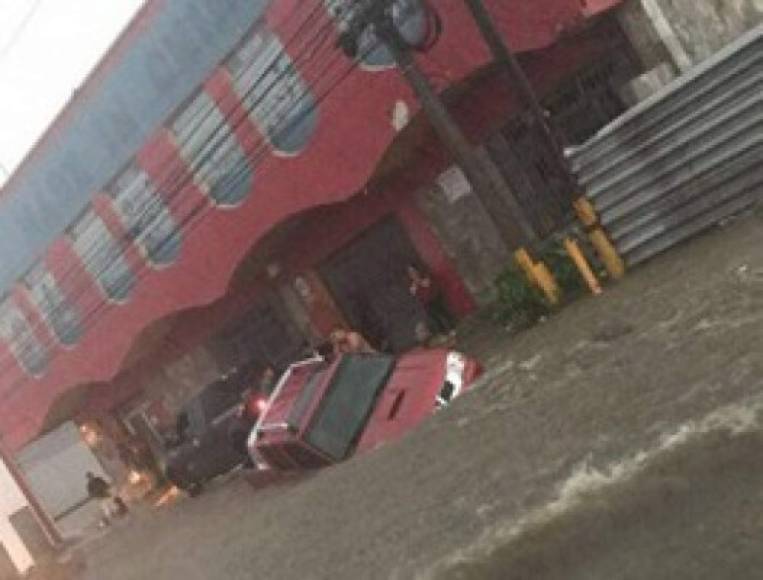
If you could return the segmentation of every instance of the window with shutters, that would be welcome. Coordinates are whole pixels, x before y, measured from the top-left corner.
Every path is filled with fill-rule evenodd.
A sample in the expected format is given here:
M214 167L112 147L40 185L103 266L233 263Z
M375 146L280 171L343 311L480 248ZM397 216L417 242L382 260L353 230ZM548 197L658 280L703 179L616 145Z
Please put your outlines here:
M123 253L123 243L116 239L101 218L91 209L83 214L69 230L68 234L74 250L87 272L91 275L107 298L115 302L123 302L128 299L135 282L135 277L126 260Z
M202 92L190 101L175 118L170 127L181 155L188 165L193 174L197 184L216 205L226 207L239 205L248 195L251 187L252 173L251 167L226 118L210 96Z
M157 190L147 173L136 165L132 164L114 180L108 191L114 206L130 239L134 242L148 262L155 266L165 266L175 261L179 254L181 246L181 236L177 222L170 212L167 202Z
M296 155L306 146L315 128L317 117L316 103L309 86L305 83L279 38L261 24L231 56L226 63L234 88L250 117L277 152L287 155Z
M49 358L48 350L35 333L28 319L10 297L6 297L0 304L0 337L8 346L11 352L26 373L38 377L44 374Z
M60 343L67 346L74 345L80 339L82 332L80 314L77 309L68 299L62 290L53 274L47 269L43 263L38 263L27 274L24 278L24 282L29 292L29 296L42 317L49 326Z

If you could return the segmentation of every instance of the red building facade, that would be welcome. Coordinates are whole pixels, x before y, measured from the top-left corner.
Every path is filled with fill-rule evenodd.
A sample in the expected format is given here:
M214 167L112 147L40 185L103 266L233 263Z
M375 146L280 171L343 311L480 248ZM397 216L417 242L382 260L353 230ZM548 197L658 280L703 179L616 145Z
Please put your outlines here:
M334 47L345 2L262 1L238 29L232 21L216 61L199 72L200 78L159 121L130 137L133 148L98 174L66 227L40 237L0 305L0 428L13 447L21 446L57 418L109 412L138 398L157 370L245 322L262 363L278 365L338 324L362 326L403 349L410 328L399 329L416 314L405 300L404 266L419 263L439 279L451 310L460 317L472 311L480 299L443 221L439 224L421 196L451 164L419 110L418 102L382 47L367 38L359 66ZM450 105L455 116L475 144L485 142L519 110L514 92L492 68L490 56L461 0L402 1L406 34L432 37L432 46L416 58ZM512 47L520 54L539 93L550 95L583 68L599 61L613 48L606 13L617 1L548 0L520 3L485 1ZM133 98L123 82L124 93L113 92L115 71L144 65L130 63L145 38L163 29L164 51L185 50L171 36L189 34L182 19L173 31L170 1L149 2L3 191L0 215L10 199L20 198L54 151L64 151L81 115L111 97L122 103ZM172 67L156 67L154 80L172 84ZM240 363L240 354L217 359L217 369Z

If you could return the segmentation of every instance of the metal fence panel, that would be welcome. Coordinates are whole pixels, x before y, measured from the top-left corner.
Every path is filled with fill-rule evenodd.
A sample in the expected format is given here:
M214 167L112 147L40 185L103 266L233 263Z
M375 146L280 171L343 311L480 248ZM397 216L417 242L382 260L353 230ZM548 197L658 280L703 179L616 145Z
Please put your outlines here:
M641 103L613 122L570 155L572 167L617 247L629 265L640 263L753 204L763 196L763 29L761 25L649 99Z

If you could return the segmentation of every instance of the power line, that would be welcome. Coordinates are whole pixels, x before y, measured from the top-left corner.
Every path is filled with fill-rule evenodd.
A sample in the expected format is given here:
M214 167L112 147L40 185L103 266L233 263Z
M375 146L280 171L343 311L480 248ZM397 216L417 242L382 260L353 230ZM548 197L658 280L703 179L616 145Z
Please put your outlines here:
M210 209L203 207L204 203L195 207L193 213L188 216L185 221L189 231L195 227L200 221L203 216L204 211ZM25 376L20 378L7 389L0 401L6 401L10 399L29 378ZM86 317L86 321L92 318L94 322L97 322L97 315L99 311L109 305L103 301L99 301L94 310ZM145 266L137 273L139 277L149 270ZM348 76L351 69L343 73L339 82ZM47 363L59 356L60 352L51 357L47 358ZM47 344L42 343L41 347L45 348L54 342L52 341ZM324 99L319 99L315 105L316 107ZM7 358L7 361L12 365L12 360ZM34 348L30 345L28 349ZM328 92L323 95L325 98ZM46 356L49 352L50 351L46 351Z
M198 172L199 168L213 157L224 139L228 138L233 131L246 120L249 112L238 107L229 117L224 117L221 122L213 131L202 146L198 147L198 154L195 158L188 160L180 159L178 163L170 164L169 169L166 173L166 181L154 179L156 183L156 189L167 193L161 200L154 200L152 204L146 207L143 215L155 213L157 206L166 203L172 208L174 199L180 197L184 187L190 183ZM103 240L95 240L88 250L93 250L84 256L80 255L80 259L86 269L90 270L89 274L96 277L105 272L106 268L92 273L93 260L100 251L109 249L103 247ZM127 231L116 242L116 247L111 249L118 251L123 249L133 243L131 232ZM270 92L289 71L283 71L271 84L252 107L256 106L266 98ZM226 125L230 127L230 131L225 131L215 147L208 147ZM242 159L240 165L245 169L249 162L245 155L255 150L242 149ZM220 165L226 160L220 157L214 165ZM90 275L85 281L86 288L91 285ZM204 197L200 201L200 205L206 205L208 200ZM253 86L243 100L257 87ZM233 122L229 121L238 113L238 118ZM76 275L76 269L72 268L70 273ZM216 104L212 103L209 109L213 110ZM197 125L203 124L203 118ZM234 93L233 98L239 99ZM58 280L63 283L67 280ZM258 149L263 149L265 144Z
M201 203L197 204L189 215L184 218L181 229L187 225L187 231L190 231L203 215L204 211L209 209L209 206L204 198ZM315 99L311 107L303 110L300 116L308 114L313 110L317 108L318 104L323 101L328 94L343 80L347 77L353 68L355 63L347 70L344 72L338 80L332 82L326 91ZM99 310L108 305L105 301L99 301L99 303L94 310L83 317L83 327L85 322L88 322L91 318L95 318L95 316ZM254 159L260 159L266 155L267 151L263 152L263 150L268 148L268 143L264 143L259 147L258 156ZM244 152L245 153L239 163L240 166L244 166L250 164L247 158L247 154L252 154L252 149ZM241 117L231 129L231 132L242 122L246 119L251 108L247 111L244 111L244 113ZM297 104L307 96L309 95L310 91L306 90L296 103ZM141 264L141 270L145 272L147 268L147 264ZM51 313L47 313L41 312L43 320L44 320L46 313L50 319L51 317ZM216 148L207 152L207 155L210 155L216 151ZM379 46L377 45L369 48L369 52ZM87 282L90 287L92 284L88 276ZM193 171L187 173L191 175L190 179L193 179ZM48 345L42 344L41 347L47 349ZM25 376L20 380L24 381L28 380ZM10 391L16 391L15 385ZM319 76L319 80L326 78L322 76ZM34 327L29 331L34 333ZM218 164L223 161L219 158ZM51 358L48 358L48 365L50 362ZM272 83L277 85L277 80ZM169 239L164 239L165 244ZM245 99L241 99L241 103L245 101ZM180 184L182 188L186 184ZM128 241L132 244L132 239ZM136 274L140 275L141 271ZM330 64L326 69L330 68ZM246 170L245 166L242 170ZM34 348L30 344L30 348ZM199 161L197 159L192 161ZM266 96L264 94L262 98Z
M92 271L87 273L90 274L86 276L84 280L85 284L83 287L83 290L88 290L92 285L93 279L92 281L91 276L97 278L106 271L106 267L100 271L92 272ZM276 78L271 85L271 87L262 95L260 100L264 99L267 95L267 92L275 86L280 78ZM129 239L128 232L125 232L125 235L122 236L124 242L131 243L131 239ZM99 300L96 308L107 306L104 300ZM72 296L70 295L66 298L73 298L72 302L76 304L78 301L79 296ZM219 130L220 126L218 126L213 133L209 138L208 141L211 141L214 137L218 130ZM39 323L37 326L33 326L30 330L31 334L35 334L35 332L39 327ZM205 205L206 199L207 198L203 198L196 206L201 206ZM82 321L84 325L87 320L87 313L86 311ZM70 273L76 273L76 267L70 269ZM102 240L97 240L93 245L95 246L102 242ZM213 153L213 149L207 152L207 157ZM221 125L226 124L226 119L222 119ZM180 159L180 164L184 166L186 164ZM274 62L281 56L276 54L276 59L274 59ZM264 71L260 81L264 77L266 73ZM196 160L190 160L192 165ZM42 347L44 348L47 346L43 343ZM82 264L87 268L88 264ZM120 247L117 247L116 250L119 251ZM196 169L192 168L192 173ZM64 303L59 306L64 307ZM29 348L34 347L30 344ZM213 105L210 109L214 109ZM242 120L246 117L242 116ZM20 354L24 354L23 350ZM254 90L254 85L251 90ZM44 318L45 313L42 313ZM237 124L240 124L240 120ZM202 120L200 123L204 122ZM191 174L191 179L193 177ZM95 249L98 250L98 248ZM267 66L266 69L267 71ZM235 94L234 97L235 99ZM34 337L29 337L32 338Z
M217 103L211 97L207 107L199 112L185 138L176 144L180 159L176 159L173 154L165 155L156 165L168 167L162 175L151 180L158 197L148 205L134 221L140 220L162 211L162 206L166 204L168 211L172 206L172 201L182 193L182 187L192 181L186 177L187 173L197 173L200 166L210 158L241 122L245 121L249 111L239 116L240 120L232 128L228 122L233 116L242 111L243 102L258 89L260 82L256 82L242 97L235 93L228 95L235 107L230 116L223 115L220 123L214 127L209 136L197 148L197 158L185 159L182 152L208 119L226 103ZM96 239L79 257L85 269L90 269L93 260L104 248L104 240ZM270 93L285 76L286 71L276 77L252 106L255 107L265 100ZM118 250L131 246L135 242L129 232L125 232L117 242ZM263 69L260 81L272 71L283 54L279 52ZM315 8L294 36L299 35L305 26L315 15L317 8ZM210 148L210 144L219 137L218 147ZM67 279L60 279L59 283L66 283ZM231 131L225 131L227 125ZM288 48L288 42L283 49Z
M96 271L94 274L91 270L84 280L85 284L83 287L83 291L89 289L92 285L93 280L91 280L91 276L97 278L104 273L108 266L107 264L106 268L105 268L100 271ZM211 141L215 136L218 131L219 131L220 127L226 123L226 119L223 119L221 123L209 137L208 141ZM262 95L260 100L264 99L269 91L277 84L280 79L276 77L273 82L267 91ZM193 211L195 212L200 207L206 205L206 198L204 198L197 204L197 208ZM106 301L99 300L96 306L96 310L108 304L104 302ZM127 235L123 235L123 240L129 244L131 241ZM66 298L73 298L72 302L77 303L78 296L71 296L71 295ZM30 331L33 335L40 325L37 325L37 327L32 327ZM82 321L84 325L87 320L88 316L86 311ZM214 150L210 149L205 156L207 157L214 153ZM241 123L246 116L242 114L241 120L237 122L237 125ZM97 245L103 241L97 239L93 246ZM262 77L260 78L260 82L265 77L266 73L264 71ZM198 159L190 160L192 166ZM72 268L69 272L74 272L76 275L76 268ZM184 166L186 164L180 159L180 164ZM276 55L274 62L280 57L280 55ZM191 167L191 173L195 172L195 168ZM88 264L82 264L87 268ZM191 174L189 179L192 179L193 177ZM29 349L33 347L30 343ZM120 248L117 247L116 249L118 252ZM255 89L254 85L251 90ZM47 345L43 344L42 346L44 347ZM215 107L210 107L211 110ZM61 306L65 306L62 303ZM268 66L265 70L267 71ZM280 75L281 78L283 75ZM22 354L24 354L22 350ZM124 233L127 234L127 232ZM98 248L95 249L98 250Z
M197 207L191 215L189 215L187 220L192 227L193 224L189 221L196 216L193 215L198 211L199 207ZM249 163L246 159L242 158L241 163L238 164L242 166L243 166ZM304 110L301 116L303 116L306 114L310 113L310 112L309 108L308 110ZM307 95L302 94L304 95L298 100L301 100ZM343 76L346 77L346 76L349 72L348 70ZM215 151L211 149L210 154L214 152ZM315 108L315 106L318 103L314 103L316 104L311 108ZM223 160L218 160L219 163ZM377 47L371 47L373 49ZM262 158L262 155L258 156ZM99 305L103 307L103 304ZM207 208L201 208L204 209L209 209ZM169 240L165 240L165 242L167 241ZM143 265L144 267L145 269L145 265ZM64 306L63 304L60 306ZM323 98L319 99L322 100L322 99ZM90 282L90 280L87 281ZM323 77L318 77L321 78Z
M155 214L166 204L171 204L175 196L180 193L180 188L176 185L185 185L189 180L181 183L184 174L188 171L194 173L198 170L199 160L205 161L208 156L203 159L198 156L192 159L175 159L175 155L169 154L159 161L158 165L168 167L161 177L151 179L152 185L157 192L165 194L151 204L147 205L142 213L134 217L135 221L142 220ZM215 111L219 109L222 103L216 103L210 98L209 106L196 117L186 139L177 143L177 149L182 151L189 141L193 139L200 128ZM100 251L104 250L102 239L97 239L78 256L81 263L88 270L93 264L92 260ZM202 145L198 148L200 152L214 153L214 150L208 150L208 145L217 138L233 116L239 110L234 110L230 117L223 116L221 123L216 126ZM122 242L127 246L132 245L135 241L130 231L126 231L117 242ZM255 105L263 100L284 76L283 74L278 76L264 92L262 96ZM262 72L264 76L270 71L280 57L280 52L276 57ZM69 281L66 277L59 274L56 281L63 285ZM259 86L257 82L244 97L245 98ZM239 98L237 94L229 95L234 103ZM72 268L70 273L75 273L76 268ZM109 185L102 189L109 190ZM237 109L242 107L237 103ZM228 137L225 133L222 138Z

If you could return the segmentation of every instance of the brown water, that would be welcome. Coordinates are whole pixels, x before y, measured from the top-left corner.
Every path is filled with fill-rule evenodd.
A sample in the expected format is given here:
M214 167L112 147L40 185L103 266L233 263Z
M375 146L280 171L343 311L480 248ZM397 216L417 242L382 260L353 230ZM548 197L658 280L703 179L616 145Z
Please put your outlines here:
M572 477L556 502L530 515L525 521L501 530L506 539L495 538L473 552L469 560L452 564L432 576L438 580L609 580L621 579L678 580L763 579L763 433L748 420L755 416L749 403L722 417L710 417L704 425L689 425L658 449L635 455L605 471L582 470Z
M254 490L239 478L210 487L202 496L144 516L134 509L131 523L83 549L88 564L81 578L89 580L235 580L409 580L429 577L434 565L441 578L607 579L762 579L763 513L760 437L755 429L732 438L725 432L749 421L750 400L763 392L763 275L763 221L757 216L688 244L630 274L599 298L580 301L526 333L514 337L480 322L472 334L460 333L461 348L481 357L489 371L482 385L398 443L324 471L297 485ZM473 556L471 563L455 564L454 556ZM725 421L718 410L737 405Z

